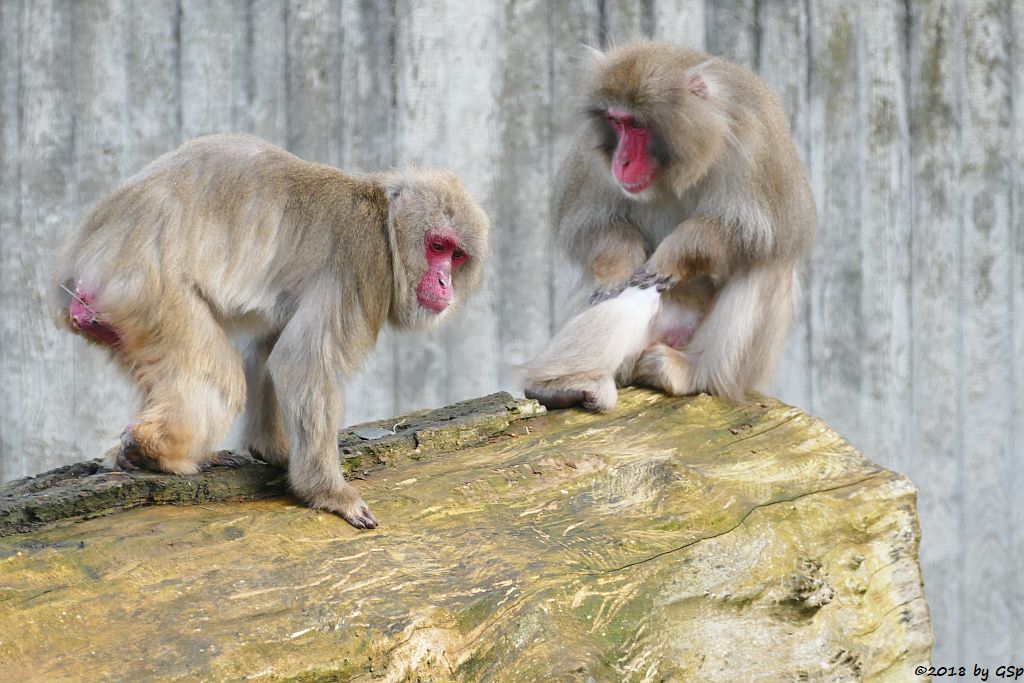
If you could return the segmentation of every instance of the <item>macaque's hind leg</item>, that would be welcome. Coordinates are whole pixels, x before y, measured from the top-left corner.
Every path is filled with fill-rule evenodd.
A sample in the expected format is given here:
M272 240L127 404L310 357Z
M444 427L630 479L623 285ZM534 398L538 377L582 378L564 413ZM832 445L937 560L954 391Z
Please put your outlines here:
M525 364L524 388L527 396L535 398L551 408L582 404L586 409L604 411L613 409L617 402L617 391L614 376L618 369L641 352L649 343L651 326L661 306L661 294L654 288L629 287L615 297L598 303L583 311L567 322L538 356Z
M206 303L185 286L171 294L167 289L142 324L123 323L124 337L120 349L130 371L140 383L144 396L144 407L134 423L125 429L116 461L123 468L136 467L179 474L193 474L216 457L215 449L244 404L244 377L240 359Z
M670 395L678 396L693 393L693 365L681 352L664 344L656 344L643 352L637 361L633 377L634 383L662 391Z
M243 350L247 391L246 410L244 420L243 444L253 456L261 459L270 464L283 468L288 467L288 445L280 410L273 383L267 370L267 361L277 340L277 336L273 335L269 337L250 340Z

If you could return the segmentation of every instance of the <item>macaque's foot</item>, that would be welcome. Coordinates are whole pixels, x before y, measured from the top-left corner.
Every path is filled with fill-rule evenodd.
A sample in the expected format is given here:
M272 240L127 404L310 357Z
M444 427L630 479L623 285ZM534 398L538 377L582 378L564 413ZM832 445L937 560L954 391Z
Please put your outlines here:
M183 456L172 456L161 453L155 444L167 444L170 440L166 432L157 423L146 422L128 426L121 435L121 445L115 460L116 465L121 469L127 471L139 469L185 475L197 472L198 468L195 463Z
M585 392L581 389L559 389L541 385L527 386L524 390L525 398L536 400L549 409L562 409L581 404L585 399Z
M126 454L127 450L126 446L122 445L121 447L117 448L117 452L112 464L114 469L120 470L126 472L134 471L140 469L140 466L135 465L132 459L129 459ZM133 454L133 459L138 459L137 455Z
M213 453L211 457L204 466L203 469L208 469L214 467L220 467L237 468L252 462L253 459L243 453L236 453L230 450L220 450Z
M161 471L155 460L149 457L137 441L130 426L121 434L121 444L116 457L116 464L119 469L126 471L131 471L139 469L145 469L155 471Z
M310 507L329 511L337 514L354 527L358 529L372 529L378 527L378 521L367 505L352 486L346 483L341 491L331 494L320 494L309 497Z
M526 397L537 400L550 409L560 409L580 405L585 409L597 411L607 411L613 409L617 402L617 390L611 377L595 380L590 378L570 376L553 380L527 384L524 391Z
M378 527L378 521L369 508L364 502L360 501L360 503L348 512L338 512L342 517L355 528L362 529L372 529Z
M664 344L657 344L645 350L638 360L636 366L635 383L662 391L670 395L678 396L692 393L692 386L693 369L689 360L680 352Z

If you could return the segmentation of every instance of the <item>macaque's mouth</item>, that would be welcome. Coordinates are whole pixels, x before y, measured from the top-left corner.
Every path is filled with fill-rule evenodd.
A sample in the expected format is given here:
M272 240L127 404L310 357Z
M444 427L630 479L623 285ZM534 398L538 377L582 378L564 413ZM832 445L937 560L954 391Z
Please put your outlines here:
M435 313L441 313L447 308L450 303L450 299L443 299L435 298L423 293L419 293L417 296L418 303L423 307Z
M652 175L647 177L647 178L632 182L623 181L619 181L622 188L627 192L635 194L643 191L652 185L654 181L653 173Z

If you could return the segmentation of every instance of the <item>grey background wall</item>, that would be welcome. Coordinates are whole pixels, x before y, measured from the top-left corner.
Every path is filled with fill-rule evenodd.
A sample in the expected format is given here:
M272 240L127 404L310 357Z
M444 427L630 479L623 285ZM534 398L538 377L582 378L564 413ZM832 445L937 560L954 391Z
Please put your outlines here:
M415 160L455 168L494 218L495 256L486 287L456 324L427 338L387 334L363 375L348 388L346 423L514 387L513 365L535 352L551 334L557 290L547 212L549 187L574 127L570 111L581 44L597 45L647 35L724 54L760 72L781 96L812 178L820 213L820 236L804 274L805 294L775 389L782 398L822 417L878 462L909 475L919 488L924 573L937 641L935 664L1024 664L1024 246L1022 172L1024 162L1024 3L1020 0L745 0L387 1L149 0L0 0L0 480L21 476L102 453L129 419L136 395L95 350L50 326L43 312L43 295L57 247L91 204L121 179L187 137L214 131L251 131L312 160L369 169Z

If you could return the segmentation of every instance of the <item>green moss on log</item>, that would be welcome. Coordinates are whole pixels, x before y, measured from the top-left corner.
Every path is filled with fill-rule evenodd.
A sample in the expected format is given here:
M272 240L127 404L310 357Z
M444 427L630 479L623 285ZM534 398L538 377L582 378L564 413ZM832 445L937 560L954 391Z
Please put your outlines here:
M12 481L0 487L0 536L43 528L56 523L105 515L122 510L149 505L192 505L211 502L280 496L287 492L287 481L283 471L253 459L237 468L216 467L189 477L138 471L129 473L109 470L98 459L64 467L39 475ZM534 401L513 399L509 394L502 392L436 409L417 411L402 418L372 422L360 426L387 428L395 433L375 440L362 439L350 428L339 432L338 442L343 470L349 475L363 476L386 466L475 444L501 434L515 421L543 413L545 409Z

